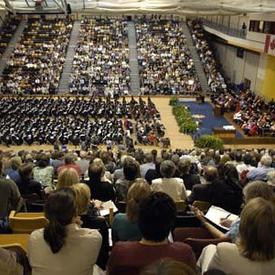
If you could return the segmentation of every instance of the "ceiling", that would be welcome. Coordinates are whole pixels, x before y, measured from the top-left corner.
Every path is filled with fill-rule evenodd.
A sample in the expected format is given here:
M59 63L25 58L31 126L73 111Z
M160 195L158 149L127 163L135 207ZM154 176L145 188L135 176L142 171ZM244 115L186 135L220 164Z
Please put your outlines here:
M79 11L86 9L97 11L133 12L164 12L178 14L198 14L202 15L209 14L224 14L247 13L254 13L275 12L275 0L221 0L223 1L215 0L67 0L67 2L71 4L72 11ZM0 8L5 6L15 10L27 9L26 10L34 9L35 1L37 0L0 0ZM66 0L43 0L43 4L44 10L64 7Z

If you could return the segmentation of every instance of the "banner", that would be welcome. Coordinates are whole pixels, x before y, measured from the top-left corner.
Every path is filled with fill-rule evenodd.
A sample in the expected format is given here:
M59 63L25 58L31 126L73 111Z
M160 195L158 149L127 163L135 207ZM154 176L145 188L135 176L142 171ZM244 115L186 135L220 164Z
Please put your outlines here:
M275 35L266 35L265 45L264 52L271 55L275 56Z

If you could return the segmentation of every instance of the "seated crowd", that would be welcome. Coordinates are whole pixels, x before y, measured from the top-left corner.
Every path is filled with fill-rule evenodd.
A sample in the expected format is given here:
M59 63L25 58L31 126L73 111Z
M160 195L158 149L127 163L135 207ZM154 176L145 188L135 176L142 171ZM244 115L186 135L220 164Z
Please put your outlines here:
M59 143L64 144L83 145L85 149L93 145L106 144L106 145L119 144L126 145L127 147L132 146L135 140L143 144L157 144L159 139L165 135L164 127L160 120L160 114L149 97L147 103L140 98L138 102L132 97L129 102L124 98L120 101L116 100L111 100L109 96L104 100L101 98L96 99L92 96L90 99L70 98L30 98L26 97L22 98L10 97L0 99L0 143L8 145L19 145L26 144L30 145L34 143L45 144L50 144Z
M59 82L63 68L67 48L72 28L72 22L68 19L33 19L29 18L27 25L19 42L8 61L3 73L2 79L0 79L1 84L1 93L8 94L53 94L57 93Z
M10 210L32 211L34 206L30 195L35 193L44 209L48 223L45 228L33 231L29 238L28 251L29 266L24 264L25 275L31 267L33 274L101 274L103 269L109 274L162 274L157 271L162 267L176 269L179 273L166 274L203 274L214 269L220 270L224 274L273 274L275 269L275 206L274 202L275 178L275 150L232 151L196 150L162 150L160 154L155 150L146 153L141 149L113 152L111 150L103 151L96 148L92 151L72 151L65 154L59 151L39 151L1 152L0 205L0 224L1 232L10 232L8 218ZM199 209L194 206L194 201L203 201L241 216L234 224L230 219L224 219L220 222L229 229L225 235L208 222ZM18 272L12 274L22 274L23 266L14 260L15 253L0 248L0 270L10 271L16 268ZM121 212L116 214L111 225L100 214L104 203L112 200ZM177 225L180 220L186 221L191 217L198 220L196 228L188 228ZM189 203L194 214L178 209L179 202ZM108 226L112 229L112 250L109 252L108 235ZM204 250L193 245L196 239L204 243ZM4 262L7 257L11 259L8 263Z
M212 95L212 102L222 108L222 112L228 112L233 113L233 121L240 125L245 134L251 136L255 136L259 135L261 136L270 135L275 136L275 101L266 102L262 97L258 96L254 93L249 90L246 90L238 92L233 91L229 92L221 92L215 95Z
M202 23L198 20L187 20L187 24L190 30L192 36L193 42L196 48L203 66L208 82L211 92L215 92L221 90L221 91L226 90L227 86L223 77L218 68L215 57L211 48L204 34L204 29L203 31Z
M127 31L127 22L122 19L118 19L97 17L92 19L88 18L84 18L81 22L80 34L79 40L76 48L76 52L73 61L73 65L70 83L70 93L77 94L106 95L114 96L127 95L129 91L130 76L129 61L129 53Z
M3 19L3 22L0 27L0 57L2 56L6 49L12 37L16 31L18 24L19 26L20 21L19 19L11 17L8 17ZM0 85L1 87L1 83Z
M190 51L186 43L186 39L180 21L161 19L152 17L151 19L145 17L136 20L136 26L138 59L140 70L141 94L189 94L193 95L201 90L199 80L196 74L194 63L192 59Z

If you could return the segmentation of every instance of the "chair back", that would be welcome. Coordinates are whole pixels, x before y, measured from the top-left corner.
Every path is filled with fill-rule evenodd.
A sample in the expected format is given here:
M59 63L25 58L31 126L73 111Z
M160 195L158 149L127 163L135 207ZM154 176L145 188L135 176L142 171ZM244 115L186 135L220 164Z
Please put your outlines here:
M195 200L192 205L197 208L204 213L206 213L210 207L212 205L209 202L205 201Z
M9 224L11 229L13 233L26 233L30 234L33 231L37 229L43 228L47 225L48 221L45 217L44 213L41 212L35 213L28 212L24 213L16 213L15 211L11 211L9 218Z
M25 250L27 250L28 240L29 242L29 234L0 234L0 246L3 247L9 246L12 244L18 244Z
M187 207L187 203L185 201L181 200L182 201L176 201L176 204L177 212L181 212L181 213L185 212Z

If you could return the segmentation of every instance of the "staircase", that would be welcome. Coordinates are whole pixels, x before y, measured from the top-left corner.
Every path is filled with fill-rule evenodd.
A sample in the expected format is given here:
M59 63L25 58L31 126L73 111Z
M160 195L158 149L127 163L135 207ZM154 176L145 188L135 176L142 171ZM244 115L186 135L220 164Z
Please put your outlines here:
M195 68L200 81L201 86L204 93L208 93L206 92L209 91L209 87L206 75L205 74L202 63L201 64L200 58L194 45L193 44L193 40L190 33L189 29L185 22L182 22L182 28L186 37L187 46L189 47L193 61L194 61Z
M5 51L2 56L1 60L0 61L0 76L2 75L8 61L15 48L17 43L18 43L25 28L27 24L27 21L21 21L17 29L9 43Z
M75 21L73 25L73 26L68 47L65 61L63 69L59 83L59 93L67 93L69 90L70 76L72 71L73 59L75 55L75 51L76 47L79 37L79 33L81 25L81 21Z
M137 56L138 58L137 51L136 34L135 25L133 21L129 21L131 22L128 22L128 31L129 51L129 55L130 75L131 83L130 81L131 92L129 92L133 95L139 95L140 91L140 85L139 70L139 66Z

